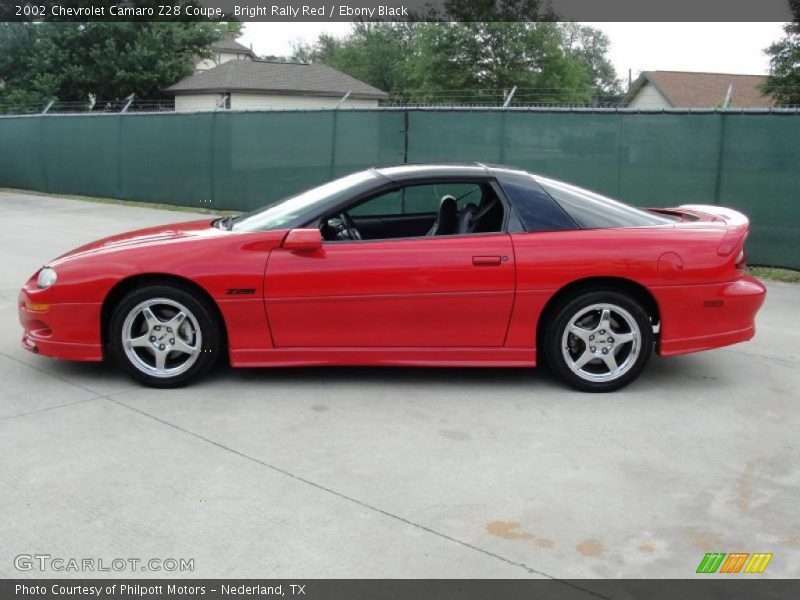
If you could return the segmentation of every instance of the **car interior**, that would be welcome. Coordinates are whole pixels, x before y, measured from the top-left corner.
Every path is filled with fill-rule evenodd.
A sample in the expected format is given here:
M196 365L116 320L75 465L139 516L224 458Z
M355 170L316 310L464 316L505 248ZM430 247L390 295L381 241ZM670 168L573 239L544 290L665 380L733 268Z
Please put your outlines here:
M418 184L401 187L360 201L341 211L327 216L320 221L320 228L324 241L344 241L443 236L498 232L503 229L504 213L503 204L491 185L481 182L442 182L434 184Z

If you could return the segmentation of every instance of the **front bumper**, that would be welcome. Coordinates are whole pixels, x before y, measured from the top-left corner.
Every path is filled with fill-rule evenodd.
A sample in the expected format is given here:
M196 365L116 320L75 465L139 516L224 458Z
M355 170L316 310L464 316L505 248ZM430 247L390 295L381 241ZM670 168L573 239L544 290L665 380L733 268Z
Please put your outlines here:
M760 281L746 275L737 281L718 284L683 286L666 286L653 289L661 314L659 354L666 356L682 354L717 348L749 340L755 335L755 316L765 300L766 288Z
M24 330L22 345L26 350L42 355L66 360L87 361L103 361L103 347L101 343L100 324L101 305L90 303L70 303L62 304L44 303L23 289L19 294L18 305L18 316Z

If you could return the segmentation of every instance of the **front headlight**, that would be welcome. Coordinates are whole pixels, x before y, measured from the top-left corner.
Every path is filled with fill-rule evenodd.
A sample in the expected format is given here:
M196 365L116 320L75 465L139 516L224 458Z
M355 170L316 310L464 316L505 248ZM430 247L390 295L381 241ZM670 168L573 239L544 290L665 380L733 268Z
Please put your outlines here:
M37 285L40 289L44 289L48 288L54 284L57 280L57 275L54 269L47 267L43 267L39 272L37 279Z

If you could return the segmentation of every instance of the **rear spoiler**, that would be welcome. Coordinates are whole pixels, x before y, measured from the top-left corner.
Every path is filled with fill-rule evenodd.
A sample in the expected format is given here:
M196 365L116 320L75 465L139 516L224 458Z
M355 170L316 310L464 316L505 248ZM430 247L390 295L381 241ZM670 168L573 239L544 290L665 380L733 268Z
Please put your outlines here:
M693 213L701 217L708 216L718 221L721 220L725 222L727 230L717 248L717 253L721 256L726 256L732 254L737 248L741 248L749 231L749 220L745 214L729 208L712 205L680 205L677 210Z
M712 205L680 205L677 210L684 210L701 215L707 215L724 220L729 228L734 227L734 228L749 227L749 220L746 215L730 208Z

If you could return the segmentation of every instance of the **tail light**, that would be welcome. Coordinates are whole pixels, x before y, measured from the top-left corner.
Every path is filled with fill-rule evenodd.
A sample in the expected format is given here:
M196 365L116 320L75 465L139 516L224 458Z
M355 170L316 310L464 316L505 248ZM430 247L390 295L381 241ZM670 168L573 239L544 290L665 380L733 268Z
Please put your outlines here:
M742 242L741 232L736 229L728 229L718 246L717 251L720 256L728 256L733 252L738 244Z
M745 269L748 256L747 251L743 248L742 248L736 258L735 267L738 269Z

